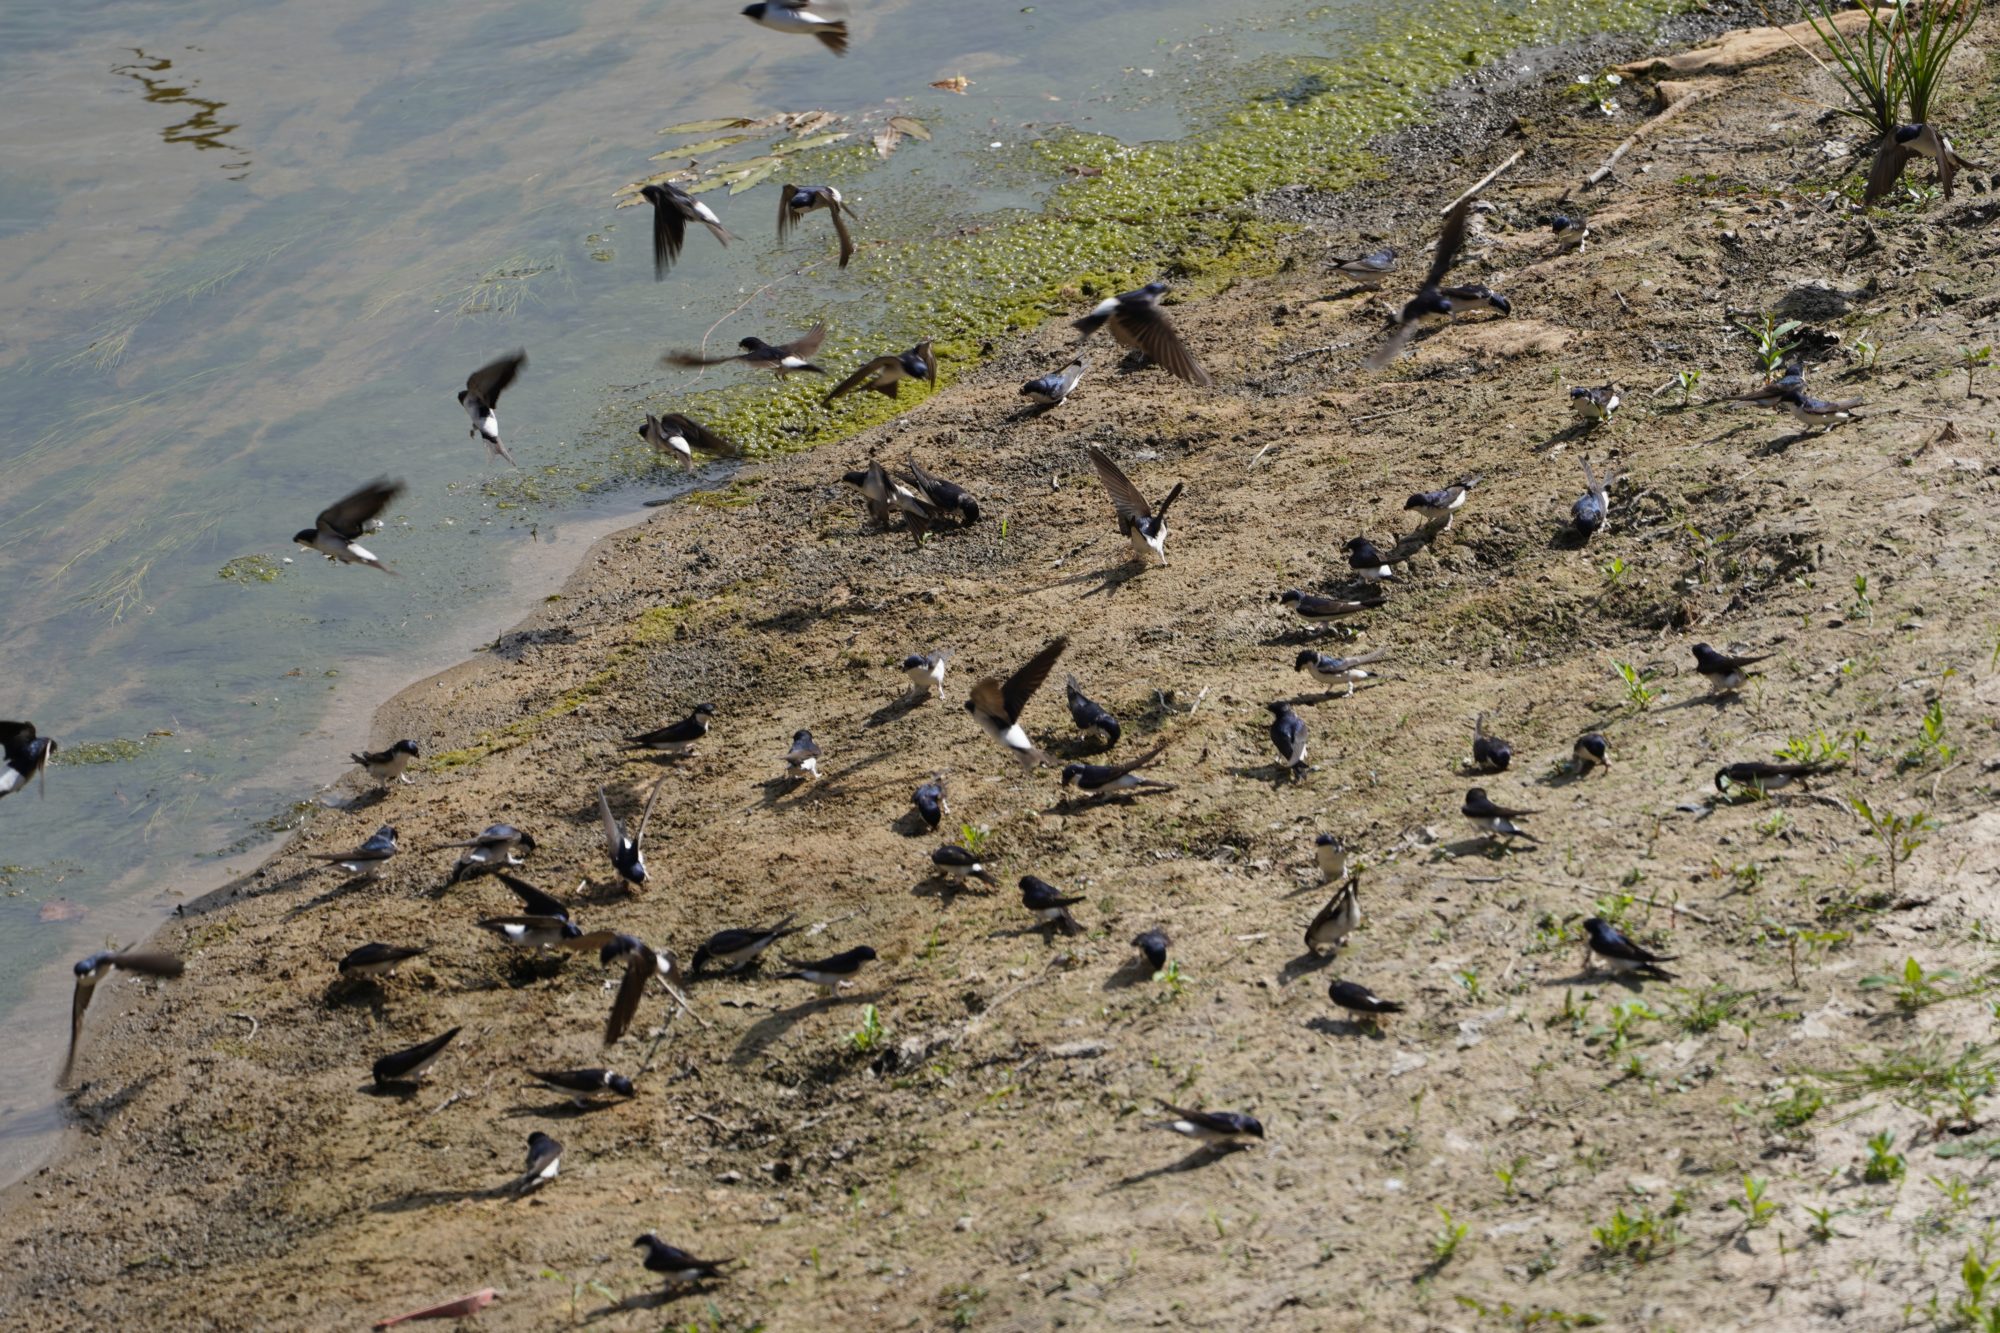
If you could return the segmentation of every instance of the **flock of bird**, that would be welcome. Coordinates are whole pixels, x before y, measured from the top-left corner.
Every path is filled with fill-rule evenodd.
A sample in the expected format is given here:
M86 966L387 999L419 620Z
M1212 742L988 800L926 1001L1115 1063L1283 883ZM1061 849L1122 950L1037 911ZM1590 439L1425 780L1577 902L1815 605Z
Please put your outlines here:
M736 976L757 967L766 952L804 930L791 914L772 925L723 929L701 943L684 970L671 952L614 929L585 930L570 906L515 874L537 848L530 832L502 823L431 850L456 852L447 885L490 878L510 892L520 910L476 922L502 945L543 955L595 955L603 968L623 968L602 1033L608 1051L628 1033L655 985L685 1007L681 988L711 969ZM1421 285L1399 308L1367 365L1385 368L1429 327L1474 313L1510 316L1509 298L1482 285L1446 285L1474 217L1491 209L1469 194L1448 210ZM845 475L880 525L900 520L917 535L981 520L978 497L911 460L897 473L877 461ZM1154 364L1194 387L1213 384L1161 302L1167 285L1157 282L1104 300L1074 324L1083 339L1103 329L1140 364ZM1011 676L977 679L962 705L976 726L1028 774L1051 759L1026 731L1023 714L1069 645L1057 637ZM1329 594L1288 588L1275 601L1308 627L1324 627L1385 606L1406 542L1387 555L1365 536L1344 544L1351 585ZM362 544L404 487L386 478L371 482L324 509L294 540L334 561L394 572ZM1135 563L1167 565L1168 514L1184 490L1179 481L1155 503L1100 448L1085 449ZM1313 846L1317 868L1333 894L1303 932L1311 954L1339 956L1362 921L1360 881L1341 837L1322 832ZM1059 770L1065 800L1126 801L1176 790L1149 772L1172 744L1165 740L1126 762L1069 762ZM96 953L76 963L70 1043L60 1082L68 1084L91 995L115 970L156 978L180 977L184 963L162 950L137 947ZM700 223L724 246L734 238L709 206L672 183L648 185L656 279L679 258L689 223ZM778 376L827 373L812 360L828 333L824 323L781 345L746 336L730 357L674 351L662 360L678 368L737 362ZM607 861L633 895L648 889L644 834L666 779L660 779L633 821L619 818L603 785L596 787ZM517 351L473 371L457 397L491 456L516 462L500 436L499 401L527 365ZM1218 1150L1260 1141L1263 1125L1248 1112L1162 1103L1161 1127ZM863 389L894 398L906 379L936 385L938 366L929 341L866 362L828 392L826 402ZM1727 401L1786 411L1810 427L1850 421L1859 405L1810 397L1800 364L1768 383ZM1887 191L1909 157L1930 156L1949 191L1952 171L1968 165L1928 126L1909 126L1887 141L1870 178L1871 198ZM843 268L853 254L852 208L835 188L782 186L777 234L782 242L815 211L830 216ZM1662 956L1595 916L1583 922L1588 961L1619 974L1670 979ZM0 798L23 789L59 749L29 722L0 722ZM695 453L737 453L730 443L685 414L647 415L639 436L692 470ZM535 1082L583 1105L638 1095L634 1079L609 1067L528 1069ZM804 0L770 0L742 11L763 26L814 37L839 55L847 49L846 25L814 14ZM1535 844L1527 825L1537 811L1503 804L1473 785L1460 814L1494 845ZM459 1027L374 1060L371 1076L378 1089L413 1088L461 1032ZM1336 657L1309 647L1298 652L1293 669L1349 695L1372 678L1385 650ZM675 760L696 754L716 715L705 702L680 721L626 738L627 747ZM1308 773L1309 726L1290 701L1267 704L1278 781ZM1022 908L1053 934L1084 932L1072 909L1085 900L1031 874L1017 880ZM1448 529L1481 480L1474 475L1408 498L1422 544ZM1823 765L1750 761L1728 764L1714 775L1718 792L1767 791L1814 776ZM725 1261L701 1260L649 1233L639 1238L645 1268L677 1287L717 1277ZM832 996L878 958L865 943L779 972ZM1122 725L1070 675L1064 693L1074 728L1104 756L1121 742ZM1695 667L1717 697L1741 689L1768 655L1736 655L1693 644ZM381 981L428 949L369 941L340 959L340 977ZM399 852L396 827L386 824L356 848L313 858L371 879ZM1571 509L1571 527L1582 542L1606 524L1616 475L1601 475L1584 459L1586 490ZM558 1178L564 1145L539 1129L528 1137L523 1172L503 1189L524 1194ZM933 874L962 886L1000 882L977 850L951 842L930 853ZM1329 984L1330 1003L1372 1025L1405 1008L1350 977ZM1020 389L1035 409L1051 410L1075 393L1088 365L1082 354ZM1394 248L1333 260L1331 269L1363 290L1378 291L1399 268ZM944 693L949 651L927 651L903 660L911 706ZM405 784L419 745L405 740L352 758L377 784ZM1469 773L1506 774L1514 753L1480 715L1473 726ZM1613 416L1623 397L1617 384L1568 391L1586 429ZM924 827L935 832L950 809L941 772L915 789L911 804ZM821 748L802 728L782 757L787 780L816 780ZM1594 731L1575 740L1570 766L1579 779L1611 762L1606 738ZM1549 224L1556 254L1581 250L1591 234L1584 218L1563 215ZM1131 941L1148 970L1165 970L1172 941L1153 927Z

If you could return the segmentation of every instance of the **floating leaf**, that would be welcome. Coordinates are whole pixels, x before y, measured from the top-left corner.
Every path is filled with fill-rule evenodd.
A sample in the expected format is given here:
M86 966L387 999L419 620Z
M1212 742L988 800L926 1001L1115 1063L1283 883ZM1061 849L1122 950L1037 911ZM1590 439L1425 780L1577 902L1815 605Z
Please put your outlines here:
M735 181L729 188L729 194L733 196L760 184L776 172L781 164L774 160L768 164Z
M755 136L739 134L719 137L668 150L653 156L653 161L673 157L696 157L747 141Z
M833 132L819 135L804 139L784 142L775 145L772 150L775 154L783 155L795 153L832 144L851 136L845 132Z
M745 118L731 117L685 123L669 127L660 131L660 135L678 135L710 133L720 130L739 129L751 126L753 122Z
M873 145L879 157L885 159L890 156L903 137L902 132L891 123L873 137Z
M904 133L921 140L928 141L932 138L930 131L919 121L912 117L898 115L890 117L888 124Z
M828 125L835 123L841 118L826 110L815 110L799 114L792 119L788 127L794 135L808 135Z
M971 82L961 74L944 80L932 82L929 86L936 89L960 95L964 95Z

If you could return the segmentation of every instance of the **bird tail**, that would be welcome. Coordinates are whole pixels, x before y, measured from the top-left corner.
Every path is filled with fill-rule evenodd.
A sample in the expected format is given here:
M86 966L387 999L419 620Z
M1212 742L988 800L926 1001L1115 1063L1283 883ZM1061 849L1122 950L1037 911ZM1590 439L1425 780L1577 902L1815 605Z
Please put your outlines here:
M819 40L837 55L845 55L848 48L848 30L844 20L828 22L816 30L815 34Z
M1062 910L1057 923L1064 934L1071 936L1077 936L1084 933L1084 929L1074 918L1066 908Z
M1073 326L1078 332L1087 337L1093 334L1107 322L1109 315L1092 314L1074 322Z

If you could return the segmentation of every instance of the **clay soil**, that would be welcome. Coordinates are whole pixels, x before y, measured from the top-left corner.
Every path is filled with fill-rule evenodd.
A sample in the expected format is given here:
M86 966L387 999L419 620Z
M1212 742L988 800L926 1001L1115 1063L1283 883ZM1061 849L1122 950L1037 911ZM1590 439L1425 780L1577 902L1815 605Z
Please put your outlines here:
M1073 402L1024 416L1017 385L1068 358L1064 321L1009 343L901 419L845 444L763 463L598 545L562 594L476 659L410 689L381 711L374 741L413 736L431 758L386 794L355 786L257 875L183 911L159 936L189 963L179 983L118 982L92 1012L69 1151L7 1196L0 1301L9 1328L348 1329L491 1285L480 1327L650 1329L1440 1328L1857 1329L1950 1326L1992 1205L1994 928L2000 917L1997 369L1965 373L1959 351L1993 342L2000 206L1985 171L1864 217L1836 192L1864 166L1831 82L1797 53L1696 77L1714 94L1641 143L1597 191L1579 183L1649 113L1649 81L1456 92L1440 125L1383 146L1401 166L1393 196L1275 190L1264 211L1295 226L1259 276L1185 277L1172 310L1218 387L1097 363ZM613 975L502 951L473 922L517 909L494 880L442 889L452 853L424 850L503 819L536 833L526 877L571 902L584 928L616 927L687 958L711 930L798 916L793 958L872 944L881 960L833 1001L773 974L684 981L692 1015L656 993L616 1049L599 1051ZM1518 148L1458 278L1503 289L1515 314L1464 318L1382 374L1359 368L1384 318L1378 298L1339 290L1324 256L1381 238L1420 253L1443 202ZM1024 721L1059 759L1091 755L1061 704L1067 672L1125 721L1115 760L1167 740L1163 796L1065 810L1053 768L1021 773L961 710L972 681L1014 669L1057 635L1070 647ZM870 522L841 471L910 454L980 493L984 520L919 541ZM1815 391L1868 405L1829 434L1716 400L1760 382L1748 321L1795 318ZM1274 601L1281 589L1344 587L1343 541L1361 533L1404 556L1386 606L1340 634L1310 632ZM1082 451L1105 448L1150 495L1183 481L1165 568L1136 569ZM1326 898L1311 844L1325 830L1357 848L1365 926L1336 960L1306 956L1301 931ZM1796 742L1850 752L1837 772L1764 801L1721 801L1711 774ZM1952 128L1975 159L1999 144L1991 20L1957 58ZM1673 956L1677 980L1620 981L1585 968L1579 921L1596 913ZM662 779L642 897L609 880L594 784L629 818ZM1156 1129L1155 1098L1260 1116L1262 1144L1215 1156ZM525 1068L602 1064L640 1075L635 1100L587 1112L524 1083ZM463 1032L417 1094L370 1095L370 1060L456 1025ZM647 1231L731 1266L702 1292L663 1294L631 1244ZM930 851L962 824L981 831L1000 889L953 893L927 878ZM1534 814L1535 845L1491 849L1457 812L1474 782ZM1325 696L1292 666L1303 644L1390 655L1353 696ZM406 848L377 882L349 885L305 855L350 846L389 821ZM1688 651L1695 641L1774 655L1740 696L1709 700ZM619 745L710 700L717 722L696 758L668 763ZM1581 547L1562 533L1585 458L1619 476L1608 527ZM1485 478L1448 532L1417 542L1403 498L1470 472ZM1084 896L1076 939L1036 930L1012 886L1029 872ZM344 988L334 962L371 938L430 948L396 979ZM1311 732L1310 771L1293 781L1273 762L1265 704L1294 699ZM561 1178L526 1200L505 1192L535 1128L567 1144ZM899 706L905 653L952 649L945 701ZM1408 1005L1381 1029L1350 1021L1326 997L1341 976ZM1594 432L1574 428L1566 387L1621 382L1626 405ZM1592 220L1587 250L1556 256L1543 228L1566 193ZM1477 713L1515 747L1506 774L1465 775ZM780 757L799 726L825 749L820 783L786 786ZM952 817L932 835L911 814L911 789L943 771ZM1853 810L1853 799L1927 824L1892 849ZM1153 926L1172 936L1173 974L1149 977L1128 942ZM1571 742L1592 730L1609 739L1609 770L1569 775Z

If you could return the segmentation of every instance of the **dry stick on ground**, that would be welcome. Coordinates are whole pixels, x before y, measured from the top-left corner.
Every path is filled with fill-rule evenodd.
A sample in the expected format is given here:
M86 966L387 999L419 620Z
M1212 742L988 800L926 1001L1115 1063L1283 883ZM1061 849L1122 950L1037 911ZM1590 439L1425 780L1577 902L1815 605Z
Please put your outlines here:
M1441 210L1440 216L1449 215L1460 203L1476 195L1519 161L1526 150L1518 150L1510 156Z
M1608 178L1621 158L1644 137L1660 126L1672 120L1685 109L1715 97L1717 89L1692 93L1671 105L1651 120L1643 124L1615 148L1603 164L1584 178L1583 187L1586 191Z

